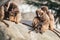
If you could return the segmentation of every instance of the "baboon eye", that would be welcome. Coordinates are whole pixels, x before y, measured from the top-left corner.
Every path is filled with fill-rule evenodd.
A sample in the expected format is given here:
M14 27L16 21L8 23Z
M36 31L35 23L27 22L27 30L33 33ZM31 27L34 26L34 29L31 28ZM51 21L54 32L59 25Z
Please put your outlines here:
M43 14L43 13L42 12L42 14Z
M43 15L43 14L44 13L40 14Z

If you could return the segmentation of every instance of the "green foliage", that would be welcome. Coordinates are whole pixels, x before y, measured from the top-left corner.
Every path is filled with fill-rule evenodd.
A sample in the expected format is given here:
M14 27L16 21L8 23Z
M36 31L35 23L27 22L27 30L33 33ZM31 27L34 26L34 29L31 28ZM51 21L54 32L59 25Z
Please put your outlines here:
M31 5L38 6L36 7L45 6L43 5L48 6L48 8L56 11L56 16L54 17L59 18L59 22L60 20L60 2L59 1L57 2L54 0L34 0L36 1L30 0L26 0L26 3ZM47 3L46 4L42 4L45 2L47 1Z
M38 6L36 7L44 6L44 5L49 7L49 9L53 9L54 10L59 14L60 8L60 4L59 4L56 2L54 2L50 0L36 0L34 1L30 0L26 0L26 3L31 5ZM41 3L44 2L47 1L47 3L45 4ZM57 10L57 8L58 8L58 9Z

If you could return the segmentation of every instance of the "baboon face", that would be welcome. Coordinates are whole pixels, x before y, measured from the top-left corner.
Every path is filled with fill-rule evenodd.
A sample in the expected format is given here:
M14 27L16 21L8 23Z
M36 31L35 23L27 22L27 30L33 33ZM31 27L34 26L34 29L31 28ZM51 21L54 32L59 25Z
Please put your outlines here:
M45 13L41 10L39 10L37 11L38 17L42 17L40 16L44 14Z
M44 13L41 9L39 12L39 15L43 15Z

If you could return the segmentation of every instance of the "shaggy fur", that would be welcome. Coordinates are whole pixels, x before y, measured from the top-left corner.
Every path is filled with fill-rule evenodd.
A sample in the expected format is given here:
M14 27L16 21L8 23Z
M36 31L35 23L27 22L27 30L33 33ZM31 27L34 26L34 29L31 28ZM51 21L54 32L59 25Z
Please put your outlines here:
M33 23L33 27L35 27L35 26L39 29L36 29L43 33L44 32L49 28L49 18L47 14L45 13L40 9L41 10L36 10L37 17L34 18Z
M52 30L54 29L54 18L53 14L49 11L48 12L48 7L46 6L42 6L41 9L48 15L50 20L49 29Z
M21 18L20 16L21 16L21 13L19 13L19 10L16 4L13 3L10 4L8 11L9 12L9 20L15 22L17 24L20 22L21 19L20 19ZM20 14L20 15L19 15Z

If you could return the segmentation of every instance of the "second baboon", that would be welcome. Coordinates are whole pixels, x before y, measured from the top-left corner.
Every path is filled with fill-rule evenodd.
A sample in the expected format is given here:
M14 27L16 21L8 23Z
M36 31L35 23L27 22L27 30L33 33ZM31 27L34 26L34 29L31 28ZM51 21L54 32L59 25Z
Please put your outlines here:
M20 22L21 18L21 13L19 11L18 6L14 3L10 3L10 6L8 10L9 14L9 20L15 22L17 24Z
M45 13L40 9L38 10L36 10L36 14L38 14L37 17L34 18L33 23L33 27L37 26L35 27L39 29L36 29L43 33L44 32L48 29L49 29L49 18L47 14Z

